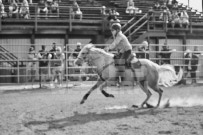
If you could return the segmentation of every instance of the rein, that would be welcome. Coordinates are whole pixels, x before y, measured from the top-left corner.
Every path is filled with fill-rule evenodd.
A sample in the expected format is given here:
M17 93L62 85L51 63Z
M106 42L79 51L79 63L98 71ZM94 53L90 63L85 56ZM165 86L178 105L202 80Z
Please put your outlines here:
M105 81L105 80L102 76L102 72L108 67L114 63L114 61L112 61L112 62L103 66L101 70L96 70L97 73L102 80ZM96 60L100 58L101 57L98 57L94 59L91 59L91 61L95 61ZM88 65L90 62L90 61L88 61ZM99 52L99 53L103 55L103 54Z

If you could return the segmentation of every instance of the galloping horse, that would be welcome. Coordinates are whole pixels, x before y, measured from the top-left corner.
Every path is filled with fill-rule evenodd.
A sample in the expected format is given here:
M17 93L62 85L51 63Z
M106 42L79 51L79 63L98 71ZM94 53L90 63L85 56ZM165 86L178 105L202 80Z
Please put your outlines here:
M158 98L157 108L160 104L163 90L159 87L159 82L161 82L166 85L171 86L175 84L181 80L183 74L182 70L180 70L178 75L177 76L173 67L169 65L161 66L149 60L145 59L140 59L141 66L140 68L136 68L126 69L125 74L126 74L125 78L129 80L129 78L133 78L134 82L136 80L138 83L141 89L145 92L147 96L145 100L141 103L141 107L148 104L147 102L152 94L151 93L148 88L148 86L152 89L159 94L159 100ZM77 59L75 60L75 64L80 64L85 61L88 61L92 65L97 67L96 71L98 72L99 78L97 82L84 96L81 102L80 102L82 105L91 93L93 91L97 88L100 87L100 89L103 95L107 97L114 97L114 95L110 94L103 90L106 86L107 88L107 82L111 81L115 81L115 78L117 74L117 67L115 67L114 61L113 57L115 56L113 54L105 52L103 49L95 48L94 44L86 44L80 52ZM131 62L131 65L137 62L137 58L133 58ZM161 77L166 75L166 73L169 78L169 79L163 77Z

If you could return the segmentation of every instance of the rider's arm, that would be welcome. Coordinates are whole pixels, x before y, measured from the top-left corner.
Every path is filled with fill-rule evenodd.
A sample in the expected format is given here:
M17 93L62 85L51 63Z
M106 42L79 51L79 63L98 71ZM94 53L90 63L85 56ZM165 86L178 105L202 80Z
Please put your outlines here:
M110 44L108 48L110 49L114 49L120 42L122 39L122 37L121 36L117 36L114 40L112 44L111 45Z

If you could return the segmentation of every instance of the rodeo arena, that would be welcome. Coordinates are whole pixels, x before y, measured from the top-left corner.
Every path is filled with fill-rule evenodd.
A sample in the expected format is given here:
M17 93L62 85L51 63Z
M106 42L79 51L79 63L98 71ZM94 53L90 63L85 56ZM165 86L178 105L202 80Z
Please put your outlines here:
M0 0L0 135L167 135L203 135L203 14L202 10L203 0L77 0ZM202 9L196 9L192 4L198 5Z

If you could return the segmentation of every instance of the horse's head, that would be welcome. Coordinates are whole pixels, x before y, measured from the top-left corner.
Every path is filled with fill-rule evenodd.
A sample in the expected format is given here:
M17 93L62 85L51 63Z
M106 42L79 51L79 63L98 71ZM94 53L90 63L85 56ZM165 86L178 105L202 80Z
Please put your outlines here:
M86 45L85 45L79 53L79 54L77 58L74 62L76 65L81 65L83 61L84 62L86 60L88 55L89 55L90 51L91 48L95 46L92 44L88 44Z

